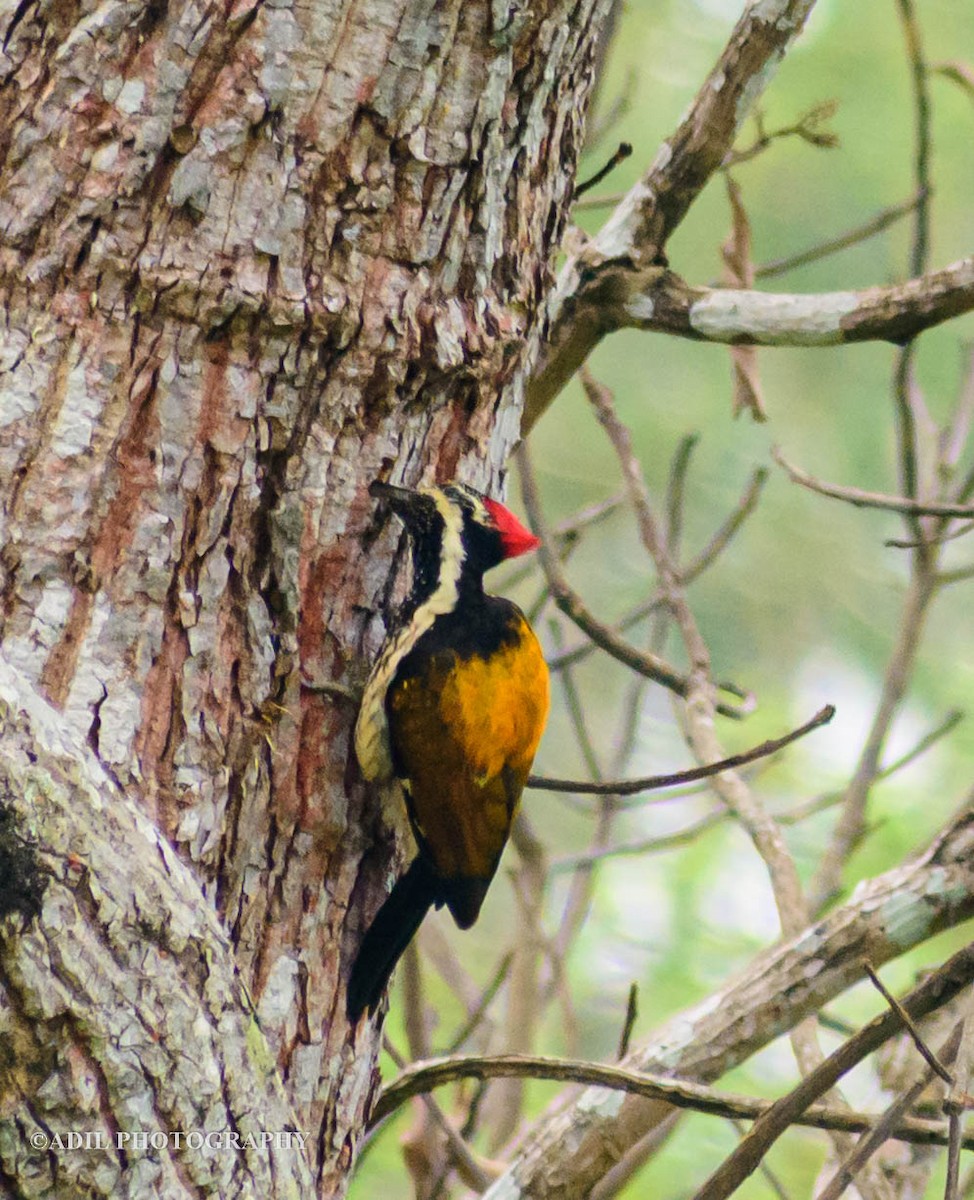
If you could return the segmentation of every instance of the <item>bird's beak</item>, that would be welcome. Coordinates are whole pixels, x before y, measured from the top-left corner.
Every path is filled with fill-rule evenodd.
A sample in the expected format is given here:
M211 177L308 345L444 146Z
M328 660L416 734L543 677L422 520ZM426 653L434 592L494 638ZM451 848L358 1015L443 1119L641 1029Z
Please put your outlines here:
M403 521L408 526L414 525L421 515L427 515L430 505L429 497L420 492L375 480L369 487L369 493L373 498L384 501Z

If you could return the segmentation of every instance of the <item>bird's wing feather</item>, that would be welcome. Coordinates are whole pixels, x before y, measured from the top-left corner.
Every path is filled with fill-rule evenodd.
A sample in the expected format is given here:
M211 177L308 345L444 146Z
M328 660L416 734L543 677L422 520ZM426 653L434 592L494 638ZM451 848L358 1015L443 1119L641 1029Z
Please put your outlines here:
M473 924L500 857L544 726L548 705L548 674L537 640L521 614L519 636L488 657L460 656L448 648L435 651L417 673L398 678L388 692L390 732L406 787L411 816L425 852L445 884L445 897L459 925Z

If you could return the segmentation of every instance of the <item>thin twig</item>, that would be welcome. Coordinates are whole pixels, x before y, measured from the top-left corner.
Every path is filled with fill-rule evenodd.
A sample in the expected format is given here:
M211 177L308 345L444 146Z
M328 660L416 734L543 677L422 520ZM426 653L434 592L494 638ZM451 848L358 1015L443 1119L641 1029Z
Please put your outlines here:
M552 527L552 538L566 557L578 544L582 536L588 529L612 516L623 504L624 498L620 493L606 499L584 507ZM503 589L513 588L536 573L535 564L522 562L503 577Z
M937 578L937 583L939 587L950 586L957 583L966 581L974 577L974 566L970 566L963 568L939 572Z
M925 735L909 750L902 755L880 769L876 775L876 782L887 779L904 768L929 749L938 741L952 732L965 717L964 711L959 710L952 710L947 713L942 722Z
M897 1015L909 1034L919 1052L933 1072L949 1085L953 1085L954 1079L952 1074L938 1059L934 1053L927 1045L919 1029L895 997L889 992L876 972L868 961L864 961L863 966L866 974L891 1008Z
M685 585L695 580L706 569L710 566L730 543L745 521L756 509L769 473L766 468L758 468L751 477L740 499L734 509L695 558L677 571L680 584Z
M638 1016L638 985L635 981L630 984L627 1000L626 1014L617 1052L617 1060L623 1059L628 1051L632 1033Z
M762 1162L759 1169L762 1176L779 1200L790 1200L789 1194L777 1175L766 1162ZM742 1122L735 1120L730 1123L740 1138L747 1132Z
M910 68L914 94L915 134L914 170L917 187L917 201L913 245L911 250L910 273L915 276L923 273L927 266L929 241L931 180L930 175L931 141L931 110L926 70L919 27L912 0L897 0Z
M841 1164L821 1192L817 1194L816 1200L838 1200L855 1178L858 1172L869 1159L892 1136L891 1132L911 1109L929 1085L934 1073L928 1069L924 1071L920 1079L898 1096L877 1121L875 1127L863 1135L856 1144L852 1152Z
M577 184L574 190L574 198L578 198L601 182L622 162L631 156L633 151L632 144L623 141L604 166L590 178L581 183Z
M674 832L641 839L637 841L604 847L596 851L589 851L553 859L550 868L552 873L589 867L612 858L658 853L691 843L703 832L730 819L732 814L727 810L722 808L708 814L689 826Z
M955 1080L945 1100L944 1108L948 1116L950 1135L946 1176L945 1200L959 1200L959 1165L963 1116L965 1109L974 1106L974 1100L970 1093L970 1080L974 1055L974 991L968 999L967 1011L962 1021L955 1067Z
M413 941L407 947L403 957L403 968L401 972L401 982L403 1002L403 1020L410 1056L413 1060L426 1057L431 1053L428 1027L425 1019L422 975L417 943Z
M842 813L832 837L822 856L811 889L811 901L815 912L832 897L839 886L843 868L848 857L859 843L866 830L865 812L870 792L876 781L887 737L906 691L916 658L925 621L936 590L936 581L932 571L914 569L911 574L895 642L887 664L877 709L851 779L845 791Z
M666 541L674 558L678 560L683 528L686 494L686 483L693 453L699 444L700 434L692 433L681 438L673 457L668 481L666 503Z
M609 626L598 620L568 583L555 554L540 505L540 500L526 444L522 443L517 452L523 500L532 527L541 540L539 558L555 603L593 642L614 658L679 695L686 696L688 680L656 656L640 651L624 640ZM717 709L720 714L738 719L744 715L746 709L719 702Z
M524 811L520 811L515 819L511 839L517 854L517 865L511 876L517 908L516 933L513 938L514 950L505 998L506 1004L505 1020L500 1031L504 1049L511 1053L530 1053L535 1050L534 1038L541 1012L537 999L540 989L539 978L545 943L541 922L547 871L545 848ZM484 1098L480 1118L489 1131L488 1151L494 1153L506 1143L519 1124L524 1103L524 1085L520 1080L506 1080L494 1086Z
M640 792L660 789L695 782L750 763L773 754L811 732L829 723L835 715L835 707L827 704L802 726L779 738L767 740L748 751L709 764L679 772L636 779L599 782L559 779L530 775L526 786L538 790L571 792L576 794L629 796Z
M918 201L915 213L909 269L911 276L922 274L927 264L930 228L930 105L920 32L912 0L897 0L913 88L915 137L914 172ZM918 473L919 449L912 391L913 341L902 347L897 359L894 382L894 400L896 408L902 490L907 497L917 497L920 484ZM911 537L920 543L915 552L917 570L923 567L927 549L922 545L925 531L917 518L918 514L912 514L908 522Z
M573 211L583 211L606 207L616 207L626 196L628 192L620 191L596 196L590 196L573 204Z
M506 979L514 953L509 951L502 956L494 973L483 992L477 1004L457 1031L446 1049L446 1053L451 1054L457 1053L479 1026L491 1002Z
M839 143L838 136L821 127L836 114L838 101L828 100L816 104L790 125L769 131L765 131L760 112L756 112L755 117L759 135L754 142L743 150L731 149L724 158L720 169L725 172L732 168L752 160L769 148L773 141L796 136L809 144L825 149L835 148Z
M599 647L591 639L586 640L561 652L557 652L548 656L548 667L553 672L560 670L566 666L576 665L597 651ZM619 634L625 632L658 610L663 602L659 595L642 602L623 617L612 628Z
M948 1112L960 1112L974 1106L974 1100L970 1093L970 1081L974 1059L974 990L967 1001L967 1009L962 1024L961 1038L956 1060L954 1082L945 1100L944 1108Z
M955 530L932 537L925 535L918 539L888 539L883 543L886 548L907 549L915 549L926 546L943 545L948 542L959 539L974 530L974 522L969 522L961 525ZM941 575L940 579L943 583L945 576Z
M708 568L728 546L747 518L755 511L768 476L767 468L758 468L753 474L736 506L698 554L688 563L677 568L676 573L679 582L683 587L694 581ZM682 515L675 516L677 508L682 509L683 474L689 464L690 453L696 441L695 435L682 440L675 457L668 490L667 511L667 542L675 552L682 530ZM659 611L664 602L660 594L636 607L613 627L620 634L653 613ZM592 640L549 658L549 668L554 672L564 665L577 663L594 652L599 647Z
M563 967L572 943L583 925L591 906L594 889L594 879L591 862L581 861L576 866L564 905L558 929L551 943L551 953L556 967L555 984L562 984L567 977ZM581 703L574 685L573 676L569 667L560 674L565 688L568 708L588 772L596 787L603 777L601 765L589 738ZM596 858L608 845L617 812L615 797L602 791L596 820L588 852Z
M945 1200L958 1200L960 1155L963 1139L962 1114L952 1111L948 1116L949 1132L949 1140L945 1186Z
M954 730L966 716L962 710L951 710L938 725L921 737L917 743L893 761L876 769L872 783L883 782L909 765ZM779 814L777 819L782 823L793 824L842 801L844 793L839 791L817 796L796 805L787 811Z
M894 496L826 483L815 478L787 461L778 447L773 447L771 452L774 459L786 472L793 481L819 494L844 501L858 507L878 508L911 516L925 516L974 518L974 506L967 504L944 504L924 503L906 496Z
M917 419L919 408L916 401L912 368L915 342L911 341L898 351L894 372L893 388L900 481L900 488L906 501L915 503L920 493L918 427ZM916 544L914 557L919 567L928 552L926 532L919 518L922 514L913 509L903 510L909 536Z
M942 434L940 452L940 463L942 472L953 474L968 444L971 428L974 423L974 345L968 345L966 349L967 359L966 366L958 400L949 428ZM962 493L964 485L960 485Z
M883 231L915 210L920 197L916 195L909 200L882 210L868 221L809 249L756 267L754 273L755 279L770 278L809 264L856 245Z

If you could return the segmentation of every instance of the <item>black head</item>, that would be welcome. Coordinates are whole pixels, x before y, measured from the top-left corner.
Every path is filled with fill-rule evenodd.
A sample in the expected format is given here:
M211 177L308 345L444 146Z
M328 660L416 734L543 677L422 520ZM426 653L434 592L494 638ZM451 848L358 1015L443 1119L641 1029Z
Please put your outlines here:
M414 596L416 603L422 603L439 589L446 588L455 592L467 585L479 588L485 572L505 560L527 552L539 545L538 541L502 503L484 496L466 484L456 482L415 490L374 482L369 493L385 500L403 521L414 542Z

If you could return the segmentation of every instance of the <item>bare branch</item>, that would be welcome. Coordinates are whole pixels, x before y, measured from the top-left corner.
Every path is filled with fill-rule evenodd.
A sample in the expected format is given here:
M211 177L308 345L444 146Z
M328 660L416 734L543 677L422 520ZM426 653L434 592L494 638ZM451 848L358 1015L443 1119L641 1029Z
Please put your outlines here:
M678 569L678 577L681 584L686 585L700 576L719 556L726 548L743 525L746 519L756 510L763 489L768 477L767 468L758 468L751 477L738 503L723 523L716 531L707 544L693 560Z
M379 1124L411 1098L465 1078L487 1079L504 1078L539 1079L608 1088L667 1103L672 1106L729 1118L752 1119L766 1117L776 1105L772 1102L751 1098L661 1076L639 1074L610 1065L587 1061L531 1056L506 1055L445 1058L415 1062L379 1094L369 1125ZM789 1123L853 1133L870 1131L878 1117L820 1105L806 1105ZM948 1130L943 1122L912 1118L900 1121L891 1135L903 1141L939 1145L948 1144ZM873 1032L871 1050L896 1032L895 1019L878 1034ZM974 1149L974 1133L965 1138L964 1146ZM968 975L974 974L974 964L967 964Z
M775 1103L767 1113L756 1121L749 1134L697 1192L693 1200L724 1200L753 1172L772 1144L818 1096L829 1089L853 1067L902 1027L898 1012L887 1010L872 1021L834 1052L790 1093ZM974 979L974 946L967 946L907 995L902 1002L903 1007L915 1021L948 1002Z
M836 713L833 705L826 705L803 725L779 738L767 740L748 751L702 766L671 774L646 777L639 779L598 782L556 779L540 776L529 776L527 786L538 790L571 792L577 794L627 796L642 792L691 783L752 762L775 753L795 741L830 722Z
M914 550L921 546L943 545L965 536L974 530L974 520L961 524L951 532L930 537L924 534L919 538L914 537L906 539L894 538L886 539L883 544L889 548ZM951 572L942 572L938 576L940 583L952 582Z
M757 266L754 271L755 279L765 279L774 277L815 262L852 247L858 245L888 228L914 211L920 199L915 196L904 202L884 209L868 221L804 251Z
M726 808L718 808L688 826L673 832L609 846L603 848L560 857L552 861L551 871L555 873L592 865L612 858L657 853L685 845L693 841L702 833L716 825L730 820L732 815Z
M692 433L681 438L673 457L668 479L666 502L666 541L674 558L678 558L683 529L686 493L686 483L693 454L700 440L700 434Z
M632 1034L638 1014L638 984L634 981L630 986L627 1001L626 1015L623 1028L621 1033L617 1057L620 1061L624 1058L628 1051Z
M463 1046L480 1024L490 1004L507 977L512 963L513 952L509 951L500 958L493 975L484 989L476 1005L452 1038L448 1046L448 1053L454 1054Z
M731 212L731 231L721 247L724 268L722 282L725 287L744 289L754 287L754 267L752 259L752 237L750 223L739 184L731 174L727 173L724 178ZM729 351L732 367L732 413L735 418L743 411L748 410L755 421L764 422L767 418L759 369L758 350L752 345L731 345Z
M896 0L904 35L914 94L915 132L915 163L914 168L918 197L913 244L911 252L910 273L916 277L926 270L930 230L929 202L931 190L930 175L931 140L931 108L927 83L927 71L923 54L920 32L912 0Z
M958 1200L960 1155L963 1137L962 1115L953 1111L948 1117L950 1136L945 1187L945 1200Z
M540 500L526 446L523 442L517 453L523 500L531 526L541 540L539 558L555 603L586 635L602 649L637 672L682 696L687 694L688 680L656 656L639 650L621 638L615 630L597 619L581 598L569 585L556 554L540 506ZM721 703L716 708L723 715L739 718L744 714L740 708Z
M677 568L677 580L684 586L692 582L708 569L731 543L749 516L755 511L768 476L767 468L758 468L753 474L736 506L702 549L690 562ZM690 454L697 440L694 436L683 440L674 459L667 499L667 541L675 554L682 531L683 486ZM576 663L591 655L598 647L592 640L587 641L549 657L549 666L552 672ZM665 602L660 594L638 605L614 626L619 634L658 610ZM611 502L613 511L620 501L615 497Z
M930 73L940 75L959 85L970 98L974 99L974 70L971 65L960 60L938 62L930 67Z
M927 1044L912 1017L885 986L877 973L869 963L865 961L864 968L867 976L905 1027L918 1051L933 1072L949 1085L953 1085L954 1081L953 1075L939 1060Z
M722 164L722 170L726 171L754 159L768 149L774 141L796 136L810 145L823 149L834 149L840 144L838 136L826 127L838 110L838 100L831 99L817 103L800 115L792 124L766 131L760 110L755 115L759 135L752 144L742 149L731 148Z
M565 901L558 929L550 945L556 983L565 979L564 962L572 942L582 926L591 907L594 884L591 861L582 860L576 866ZM566 700L566 705L585 764L591 779L597 782L602 779L602 770L590 736L571 668L564 668L560 677ZM612 795L602 795L594 827L590 840L589 853L596 858L607 846L616 814L616 807Z
M791 480L819 494L844 501L858 507L875 508L915 516L921 515L947 517L974 518L974 505L958 504L929 504L905 497L894 496L826 483L815 478L789 462L775 446L772 450L772 457L786 472Z
M587 639L563 651L556 651L547 659L550 670L555 672L584 660L600 648L595 642ZM664 601L659 595L639 604L616 623L613 627L619 634L639 623L660 609Z
M944 469L951 476L956 470L961 457L966 447L974 419L974 346L968 345L966 349L966 360L963 380L954 414L948 427L941 436L940 454ZM957 499L966 499L965 489L970 483L966 480L960 487Z
M928 1067L914 1083L900 1094L879 1119L873 1129L864 1134L848 1157L841 1165L815 1200L837 1200L854 1180L863 1166L885 1141L895 1136L893 1131L926 1090L934 1076L934 1071ZM956 1053L960 1032L956 1030L941 1049L939 1057L948 1060ZM953 1132L948 1122L949 1143ZM900 1016L906 1015L901 1007Z
M960 1112L967 1108L974 1107L974 1100L970 1093L970 1081L972 1069L974 1065L974 991L968 997L965 1014L962 1023L961 1037L957 1055L954 1081L945 1101L945 1109L949 1112L953 1111Z
M726 288L694 288L672 271L662 271L615 301L603 320L614 328L628 327L721 343L778 346L823 346L880 340L900 343L927 329L974 309L974 254L932 272L892 286L831 293L776 293Z
M709 179L725 160L746 117L773 76L774 68L802 29L815 0L772 0L766 3L748 3L723 52L672 136L662 145L646 175L632 190L598 237L599 249L606 256L630 255L636 260L654 256L668 241Z
M666 1072L694 1082L710 1083L810 1014L817 1011L862 977L862 959L878 965L903 953L923 939L974 914L974 809L968 805L920 858L858 887L854 898L802 933L762 953L723 990L676 1017L628 1055L626 1069L644 1072ZM536 1200L570 1200L584 1196L621 1155L668 1120L673 1108L666 1103L624 1098L620 1104L606 1105L604 1091L586 1090L575 1104L551 1114L532 1131L505 1172L484 1199L496 1200L516 1189ZM558 1184L550 1178L548 1165L558 1162Z
M745 119L773 76L775 67L805 24L815 0L768 0L747 4L720 57L674 134L661 147L647 173L626 195L604 227L580 255L573 256L563 269L549 304L550 334L528 391L523 426L526 433L602 337L617 325L603 320L603 303L612 295L635 293L658 270L663 248L704 186L725 160Z
M626 327L716 343L816 347L871 341L905 342L920 333L974 309L974 258L973 254L937 270L892 286L816 294L791 294L691 286L677 274L656 264L636 269L612 260L600 272L587 274L585 288L574 298L562 346L552 346L529 387L522 427L527 432L603 336Z

